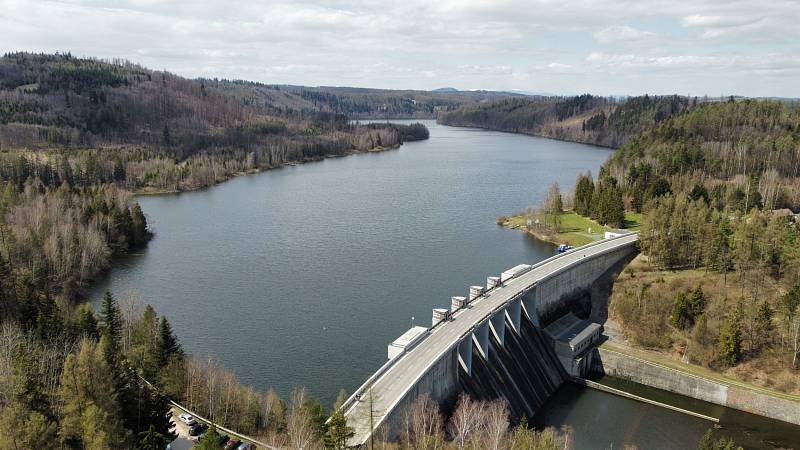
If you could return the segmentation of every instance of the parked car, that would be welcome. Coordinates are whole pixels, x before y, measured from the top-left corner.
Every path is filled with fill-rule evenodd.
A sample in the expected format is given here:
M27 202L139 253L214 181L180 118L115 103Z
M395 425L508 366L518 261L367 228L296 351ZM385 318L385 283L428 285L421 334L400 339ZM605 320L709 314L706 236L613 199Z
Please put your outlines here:
M186 413L184 413L179 416L179 419L187 425L190 426L194 425L196 422L195 418L190 414Z
M197 422L189 428L189 435L192 436L198 436L202 434L209 428L206 424Z
M225 445L224 450L235 450L242 442L239 440L235 439L230 441Z
M237 449L238 450L256 450L256 446L254 444L250 443L241 443Z
M219 437L218 444L221 446L225 444L229 441L230 438L226 435L222 435Z

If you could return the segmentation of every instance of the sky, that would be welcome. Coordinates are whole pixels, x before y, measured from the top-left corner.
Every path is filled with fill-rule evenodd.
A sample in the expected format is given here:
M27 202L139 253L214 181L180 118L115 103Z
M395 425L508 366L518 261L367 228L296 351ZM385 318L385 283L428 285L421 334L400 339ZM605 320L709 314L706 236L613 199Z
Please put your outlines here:
M273 84L344 86L426 90L447 87L462 89L512 90L558 94L636 95L640 94L729 95L800 97L800 0L607 0L334 0L330 1L188 0L0 0L0 51L70 52L75 56L127 59L153 69L163 69L188 77L243 79Z

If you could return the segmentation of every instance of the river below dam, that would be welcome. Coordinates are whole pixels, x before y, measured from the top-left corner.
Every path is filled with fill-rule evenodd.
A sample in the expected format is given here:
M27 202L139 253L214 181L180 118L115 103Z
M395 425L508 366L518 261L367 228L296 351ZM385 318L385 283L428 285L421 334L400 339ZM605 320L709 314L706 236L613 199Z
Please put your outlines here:
M115 260L113 271L93 287L92 298L97 300L107 288L120 298L132 293L169 318L186 351L196 355L213 355L223 366L234 371L239 380L262 390L272 386L285 398L294 386L306 386L310 393L329 406L341 388L351 392L387 360L387 345L412 325L430 325L432 307L448 307L451 295L466 295L469 284L485 284L486 277L523 262L533 263L554 255L554 247L522 233L496 226L495 218L542 202L550 183L559 182L563 190L571 189L579 172L590 170L595 173L612 152L604 148L520 135L437 125L434 121L422 121L430 128L430 140L408 143L396 150L335 158L243 176L202 191L138 198L156 236L143 252ZM534 422L541 425L566 426L583 435L579 448L621 448L628 443L643 448L686 448L687 443L696 443L711 424L698 418L575 386L565 386L550 400ZM771 448L769 420L755 429L731 431L733 438L756 435L747 448Z

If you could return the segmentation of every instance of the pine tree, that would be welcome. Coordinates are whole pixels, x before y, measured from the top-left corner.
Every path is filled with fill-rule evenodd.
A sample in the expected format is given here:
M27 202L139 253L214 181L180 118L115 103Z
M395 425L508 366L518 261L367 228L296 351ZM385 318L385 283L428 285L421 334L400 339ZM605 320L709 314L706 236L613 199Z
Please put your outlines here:
M208 431L204 435L199 438L197 445L193 448L196 450L220 450L223 448L220 442L220 435L217 430L215 426L212 425Z
M138 434L138 443L135 450L163 450L172 441L162 434L156 431L155 427L151 425L148 430Z
M76 311L75 317L72 323L72 332L74 337L84 337L92 339L96 339L99 337L97 321L90 305L88 304L81 304Z
M685 293L686 292L679 292L674 299L670 322L675 328L684 329L690 326L691 322L691 316L689 302Z
M741 357L742 351L742 338L740 312L736 311L728 315L720 332L719 343L719 355L721 360L726 364L730 366L737 364Z
M765 299L760 305L757 312L755 320L755 339L754 346L757 350L763 345L769 341L773 330L772 320L774 312L768 302Z
M701 285L698 285L692 292L688 298L688 305L692 323L699 316L705 311L706 301L705 295Z
M354 432L353 428L348 426L347 423L346 418L341 410L337 409L331 416L327 426L327 430L324 436L324 444L326 449L335 450L343 450L347 448L347 440L354 436Z
M732 268L731 259L731 247L730 240L733 233L729 221L727 217L721 216L715 223L714 233L711 243L710 250L707 257L707 264L713 270L719 272L727 272Z
M575 189L574 209L577 214L584 216L590 216L592 212L591 211L592 200L594 193L594 184L590 172L585 175L581 174L578 178Z
M113 173L113 180L119 183L125 180L126 176L125 168L121 159L122 158L115 158L114 162Z
M147 226L147 221L138 202L136 202L131 209L131 229L132 239L131 243L133 247L140 247L147 243L150 236Z
M167 364L171 356L184 354L175 335L174 334L170 324L166 317L162 316L159 325L159 331L155 349L155 353L154 357L157 362L159 367L165 367Z
M337 397L333 409L333 413L329 419L326 432L324 436L323 441L326 449L343 450L347 448L347 441L354 436L354 432L353 428L348 426L346 418L341 409L347 398L346 393L342 390Z
M104 295L101 307L101 316L103 324L102 333L108 340L108 352L115 358L119 348L121 334L122 320L120 311L115 299L108 289Z
M707 344L709 340L708 337L708 331L707 316L704 314L702 314L697 321L694 333L694 337L695 341L703 345Z

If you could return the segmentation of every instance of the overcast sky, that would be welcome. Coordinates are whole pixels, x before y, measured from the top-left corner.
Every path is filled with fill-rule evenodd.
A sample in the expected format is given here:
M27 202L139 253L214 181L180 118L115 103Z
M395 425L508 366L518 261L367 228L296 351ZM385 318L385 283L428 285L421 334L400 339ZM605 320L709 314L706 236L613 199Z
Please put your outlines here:
M62 1L0 0L0 51L71 51L73 55L128 59L154 69L165 69L189 77L218 77L254 80L268 83L426 89L449 87L464 89L518 90L564 94L584 93L608 94L674 93L696 95L800 96L800 0L628 0L616 1L570 0L343 0L306 2L242 0L68 0Z

